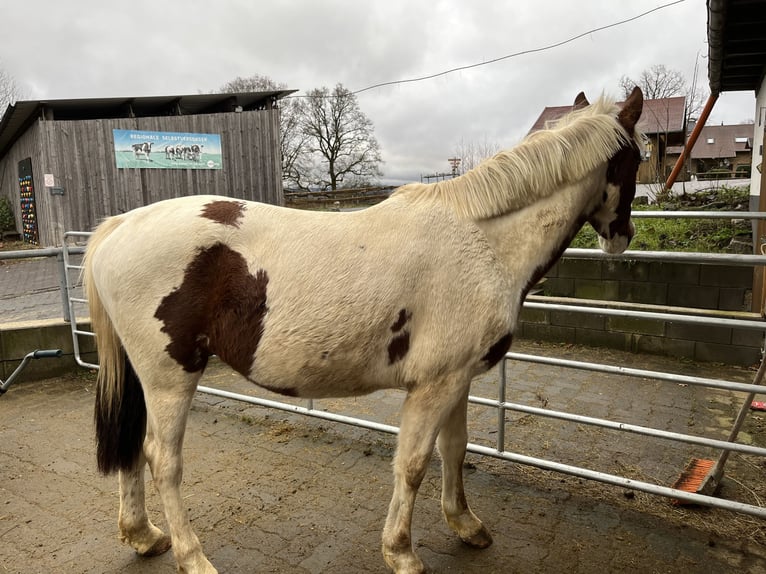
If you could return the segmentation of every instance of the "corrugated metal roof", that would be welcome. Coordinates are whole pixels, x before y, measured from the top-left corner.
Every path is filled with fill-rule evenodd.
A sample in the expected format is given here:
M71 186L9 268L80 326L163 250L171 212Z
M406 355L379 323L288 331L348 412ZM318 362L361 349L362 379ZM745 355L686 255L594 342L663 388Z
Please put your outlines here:
M276 101L298 90L275 90L271 91L236 93L158 96L115 98L98 98L20 101L8 106L0 122L0 157L4 156L13 144L35 120L41 118L57 120L109 119L131 117L145 117L191 115L228 112L234 112L239 106L244 111L270 108Z
M647 134L684 132L685 96L678 97L644 100L644 108L638 126L643 133ZM573 110L572 106L556 106L545 108L528 132L531 133L546 128L549 122L553 122ZM622 105L623 101L617 104Z
M766 70L766 9L763 0L707 0L708 24L707 28L708 46L708 76L711 93L716 96L721 92L758 90Z

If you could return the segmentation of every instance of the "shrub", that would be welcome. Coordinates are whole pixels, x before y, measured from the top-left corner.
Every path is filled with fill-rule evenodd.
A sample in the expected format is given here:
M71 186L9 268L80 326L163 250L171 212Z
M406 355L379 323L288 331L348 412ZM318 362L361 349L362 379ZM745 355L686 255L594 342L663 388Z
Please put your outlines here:
M7 231L15 231L15 217L10 202L7 197L0 197L0 233Z

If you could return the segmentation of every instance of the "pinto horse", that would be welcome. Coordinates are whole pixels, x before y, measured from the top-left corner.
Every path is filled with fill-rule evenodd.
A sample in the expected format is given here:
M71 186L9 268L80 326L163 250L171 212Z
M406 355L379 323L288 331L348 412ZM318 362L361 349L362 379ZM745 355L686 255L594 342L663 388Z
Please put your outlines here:
M179 570L190 574L215 573L191 527L181 490L183 441L190 404L209 357L214 354L255 384L292 397L330 397L359 395L388 387L406 390L393 469L393 492L382 536L382 551L387 565L398 574L422 573L425 567L411 546L411 519L416 495L435 444L442 458L442 508L447 523L468 546L483 548L492 544L490 533L470 509L464 493L462 467L467 445L467 399L472 378L494 366L509 349L522 302L530 287L550 268L586 221L596 229L602 249L614 254L626 249L634 232L630 216L642 139L636 128L643 106L643 95L637 87L621 107L604 96L591 105L580 93L571 112L552 129L533 133L512 149L500 153L461 177L436 183L404 185L379 205L351 213L307 212L216 196L191 196L159 202L105 220L88 244L84 275L100 361L95 406L98 469L104 473L119 472L120 500L119 527L122 539L142 555L157 555L173 547ZM144 471L147 461L164 507L169 536L151 523L145 507Z

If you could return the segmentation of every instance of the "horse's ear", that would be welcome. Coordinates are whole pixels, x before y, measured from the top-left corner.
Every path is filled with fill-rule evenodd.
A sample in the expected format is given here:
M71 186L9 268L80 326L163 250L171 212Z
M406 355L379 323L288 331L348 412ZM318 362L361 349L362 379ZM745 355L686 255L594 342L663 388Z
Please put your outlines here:
M639 120L643 109L643 95L640 87L635 87L628 98L625 101L621 111L619 112L618 119L621 124L630 135L634 133L635 127Z
M580 91L575 98L573 106L573 109L577 110L586 107L590 105L584 93L585 92Z

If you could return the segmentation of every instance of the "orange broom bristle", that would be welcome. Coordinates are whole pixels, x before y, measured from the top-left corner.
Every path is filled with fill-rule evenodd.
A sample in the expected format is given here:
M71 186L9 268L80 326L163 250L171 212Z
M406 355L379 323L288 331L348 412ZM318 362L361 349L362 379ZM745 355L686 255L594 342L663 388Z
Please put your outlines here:
M692 493L696 493L715 464L714 460L700 459L692 459L681 474L672 487L675 489ZM673 504L685 504L687 503L673 498Z

